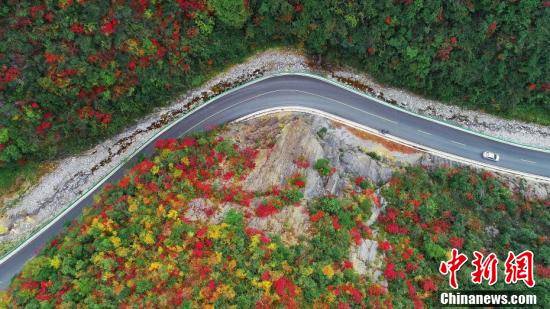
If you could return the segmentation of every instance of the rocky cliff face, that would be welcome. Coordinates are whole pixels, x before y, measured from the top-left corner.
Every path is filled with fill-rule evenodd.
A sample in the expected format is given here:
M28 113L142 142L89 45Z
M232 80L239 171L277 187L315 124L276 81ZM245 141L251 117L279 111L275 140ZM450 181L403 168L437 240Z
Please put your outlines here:
M320 159L328 159L329 165L335 172L326 177L320 176L318 172L313 168L308 169L305 193L306 198L318 197L326 194L339 195L349 187L351 177L361 176L375 183L382 184L388 181L392 174L392 169L396 168L405 162L416 162L422 155L418 153L409 153L405 154L393 152L374 142L365 140L346 128L335 124L324 118L301 114L278 114L229 126L225 134L228 138L232 138L244 146L256 146L258 139L263 140L255 168L245 181L245 188L252 191L263 190L272 186L281 184L284 180L297 171L296 160L302 160L306 162L315 162ZM400 161L395 160L400 156Z
M312 162L322 158L327 159L336 172L327 177L321 177L314 169L308 170L307 178L306 197L312 198L325 194L339 195L349 187L351 177L361 176L379 185L386 183L391 177L393 172L407 165L421 165L428 168L443 166L452 166L461 167L462 165L456 162L399 145L374 135L341 125L321 117L296 113L280 113L229 125L225 133L226 137L235 139L244 146L260 146L261 150L256 163L256 168L245 181L245 188L252 190L264 189L279 184L298 169L294 163L301 155L305 161ZM513 176L496 173L497 177L507 184L512 191L529 199L548 199L550 195L550 184L532 181Z
M256 167L250 174L245 181L244 188L250 191L260 191L279 184L296 172L298 168L294 162L300 157L309 162L313 162L326 156L326 153L311 127L304 118L296 118L283 125L279 132L275 143L271 148L261 149L256 163ZM306 176L305 198L310 198L320 196L325 189L322 178L313 169L308 169Z

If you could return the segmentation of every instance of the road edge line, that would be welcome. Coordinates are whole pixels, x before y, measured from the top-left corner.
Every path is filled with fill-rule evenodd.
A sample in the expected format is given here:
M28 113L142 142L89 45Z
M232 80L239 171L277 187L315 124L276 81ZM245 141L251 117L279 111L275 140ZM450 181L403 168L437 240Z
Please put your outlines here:
M133 152L121 159L120 163L111 170L108 174L98 181L89 189L72 202L53 218L48 221L34 233L16 247L11 250L0 258L0 267L10 258L18 252L27 244L31 242L39 236L68 212L102 185L127 162L147 146L161 135L196 111L208 105L224 96L228 95L241 89L273 77L293 75L303 76L317 79L331 84L397 110L431 121L472 134L499 142L536 151L550 153L550 149L538 148L522 144L518 144L486 135L457 126L435 119L421 115L393 105L358 90L350 86L313 73L305 72L278 72L259 77L227 90L188 110L181 116L165 126L154 135L145 141L137 148ZM522 172L517 172L503 168L487 165L504 170L506 170L513 174L522 175ZM542 176L526 174L531 176L522 176L531 178L533 175L536 179ZM476 162L482 166L485 164L476 161L463 158L472 162ZM419 145L419 148L430 149L432 148ZM333 115L333 116L349 122L343 118ZM544 181L550 181L543 177ZM439 151L433 149L434 153ZM454 156L451 153L447 156ZM371 133L374 131L366 130ZM359 126L363 126L362 125L354 123Z
M378 130L332 114L317 109L305 107L288 105L290 106L277 107L265 109L258 111L234 120L233 122L240 122L252 119L271 114L283 112L298 112L321 116L353 128L368 132L377 136L397 143L401 145L413 148L423 152L428 153L460 163L475 167L513 175L537 181L550 183L550 177L546 177L533 174L520 172L506 168L501 167L466 158L438 150L397 137L389 134L381 134Z
M308 72L281 72L272 74L277 76L294 75L299 75L314 78L331 84L349 91L377 102L398 111L400 111L425 120L434 122L439 124L484 138L498 142L535 151L538 151L546 153L550 153L550 148L544 147L540 147L519 143L476 131L465 128L461 126L438 119L419 114L401 107L391 104L379 98L359 90L351 86L332 79L328 77Z

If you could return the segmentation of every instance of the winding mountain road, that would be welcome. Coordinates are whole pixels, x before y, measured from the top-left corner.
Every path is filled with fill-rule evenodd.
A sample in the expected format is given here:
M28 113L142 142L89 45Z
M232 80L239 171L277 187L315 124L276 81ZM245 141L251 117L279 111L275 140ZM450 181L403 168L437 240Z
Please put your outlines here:
M188 133L213 127L265 109L288 106L297 106L319 110L374 129L387 129L392 136L456 156L527 174L538 176L543 180L550 181L550 152L531 149L484 137L447 125L417 116L359 94L319 78L298 74L282 74L262 79L225 94L189 113L157 138L166 138L179 137ZM93 195L101 190L102 185L86 195L15 250L0 260L0 289L5 289L13 276L19 272L27 260L31 258L52 238L63 230L64 224L78 217L84 207L91 204ZM151 155L154 150L154 139L103 182L116 182L136 162L139 155ZM491 162L483 160L480 154L486 149L501 154L500 162Z

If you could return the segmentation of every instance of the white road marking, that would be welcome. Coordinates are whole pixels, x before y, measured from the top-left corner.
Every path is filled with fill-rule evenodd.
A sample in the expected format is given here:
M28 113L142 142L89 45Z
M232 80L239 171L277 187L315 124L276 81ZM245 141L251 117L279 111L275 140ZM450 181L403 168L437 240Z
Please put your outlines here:
M451 141L451 142L462 146L467 146L463 143L452 140Z
M381 119L392 123L397 124L397 122L381 116L374 114L373 114L369 112L364 111L364 113L374 116Z
M524 159L520 159L521 161L533 164L536 164L536 162Z
M21 244L6 255L0 258L0 266L17 254L26 246L48 230L53 225L66 216L66 214L72 210L94 191L100 187L131 158L141 151L154 140L157 139L181 121L197 111L232 91L230 91L217 96L196 108L193 108L173 122L162 129L128 156L122 159L120 164L99 181L83 195L73 202L60 213ZM427 151L443 156L447 156L455 160L498 170L530 177L537 179L543 179L546 183L550 178L516 171L484 163L480 161L467 159L459 156L445 153L422 145L417 145ZM230 106L209 116L193 126L182 134L183 135L204 122L216 115L239 104L263 95L270 93L278 92L281 90L275 90L253 96ZM399 110L424 119L446 125L456 130L459 130L480 136L480 134L470 132L458 127L451 126L445 123L423 117L404 110ZM369 113L339 101L324 97L324 98L335 101L356 110L382 119L394 123L398 122L373 114ZM496 140L501 143L506 143L522 147L526 146L514 144L504 141ZM377 98L368 97L368 99L381 103ZM520 160L534 164L537 162L521 159ZM243 87L252 85L254 81L241 86ZM294 91L312 94L308 92L295 90ZM539 149L534 150L549 152L547 150ZM485 138L496 139L486 136L482 136ZM430 135L429 133L418 130L421 132ZM395 109L392 105L386 105ZM360 92L350 91L357 94ZM414 144L410 142L406 145ZM349 91L351 89L343 88ZM261 78L256 81L261 81ZM364 97L366 95L360 94Z
M368 112L350 105L338 100L330 98L325 96L312 93L305 91L294 89L284 89L282 90L287 90L304 93L309 95L314 96L333 101L339 104L346 106L350 108L369 115L379 118L392 123L397 124L397 122L379 115Z
M432 133L426 132L421 130L417 130L417 131L427 135L432 135Z
M229 109L234 107L240 104L254 99L271 93L278 92L281 90L272 90L274 91L270 91L256 95L253 96L238 102L227 107L210 115L194 125L190 128L183 132L180 136L182 136L186 134L195 128L208 120L213 117L224 112Z

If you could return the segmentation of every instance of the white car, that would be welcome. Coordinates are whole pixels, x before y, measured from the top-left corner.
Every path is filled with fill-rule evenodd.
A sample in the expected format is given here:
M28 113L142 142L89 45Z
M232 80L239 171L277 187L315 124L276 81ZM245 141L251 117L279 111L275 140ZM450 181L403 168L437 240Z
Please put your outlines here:
M488 151L484 151L482 154L483 158L485 158L485 159L498 162L500 160L500 156L498 154Z

